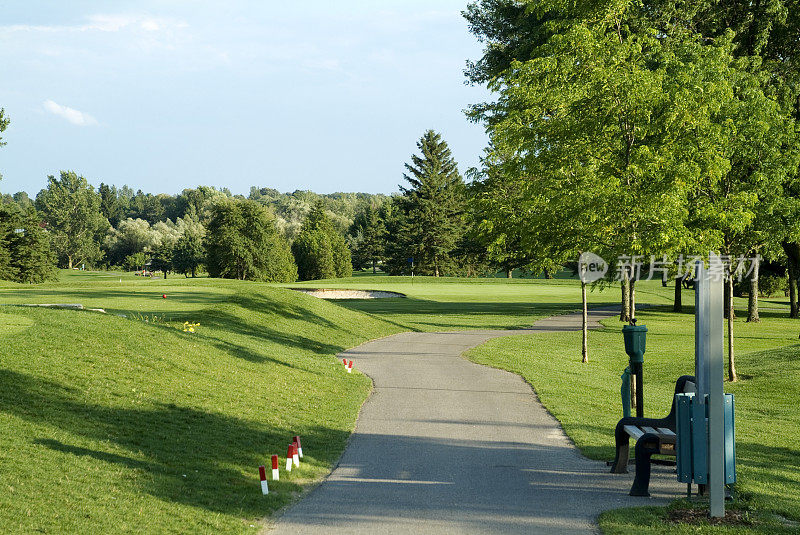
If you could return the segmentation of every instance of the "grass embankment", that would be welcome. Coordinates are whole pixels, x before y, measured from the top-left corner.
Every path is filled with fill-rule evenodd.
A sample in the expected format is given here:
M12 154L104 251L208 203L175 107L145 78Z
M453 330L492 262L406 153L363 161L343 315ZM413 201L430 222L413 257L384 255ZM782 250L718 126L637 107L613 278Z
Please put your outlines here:
M400 330L393 324L298 293L259 284L213 280L148 281L130 276L70 275L62 283L38 286L0 286L0 303L75 303L104 308L111 313L14 307L0 308L0 531L59 533L253 533L263 518L289 502L304 485L325 475L342 451L370 386L368 378L359 374L348 375L331 355L370 339ZM306 456L300 469L270 484L272 494L261 496L256 466L267 463L271 453L283 455L294 434L301 435ZM194 334L181 331L184 320L201 323Z
M744 322L745 311L739 309L734 334L739 382L725 384L725 390L736 395L737 456L739 507L752 508L756 523L745 529L768 533L794 529L768 517L771 512L789 519L800 520L800 417L800 346L798 342L800 322L786 318L788 311L769 308L761 312L762 322L755 324ZM542 402L561 423L567 433L587 457L603 460L613 459L614 453L613 429L621 414L620 375L627 362L622 342L620 323L616 319L605 321L606 329L590 333L590 363L580 363L580 333L552 333L497 339L470 351L467 356L473 361L517 372L533 385ZM675 380L679 375L694 373L694 322L692 313L674 314L664 306L639 311L638 318L649 330L644 369L644 405L647 416L662 417L668 412ZM606 533L630 533L697 532L698 526L664 525L668 512L662 508L636 509L607 512L599 521ZM705 526L701 532L739 533L738 528ZM778 300L766 303L768 307L778 307Z

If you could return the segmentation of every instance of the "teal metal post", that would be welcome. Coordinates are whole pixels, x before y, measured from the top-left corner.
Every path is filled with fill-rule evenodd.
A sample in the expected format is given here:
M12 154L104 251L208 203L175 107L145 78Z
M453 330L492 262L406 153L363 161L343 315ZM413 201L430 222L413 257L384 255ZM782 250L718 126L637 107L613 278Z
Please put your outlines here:
M636 412L637 417L643 417L643 385L642 376L643 356L645 351L647 327L643 325L639 326L635 325L635 319L632 319L632 325L623 326L623 335L626 353L629 355L630 369L635 378L636 384Z
M623 410L623 417L627 418L631 416L630 384L631 371L630 366L626 367L621 376L622 381L621 388L621 394Z

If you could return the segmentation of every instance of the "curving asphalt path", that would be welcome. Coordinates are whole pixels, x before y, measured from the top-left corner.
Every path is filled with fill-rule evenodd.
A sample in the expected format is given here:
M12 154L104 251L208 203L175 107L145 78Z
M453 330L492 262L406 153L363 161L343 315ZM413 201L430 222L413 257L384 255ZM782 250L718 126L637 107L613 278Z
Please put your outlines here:
M532 328L519 331L477 331L430 333L404 333L365 343L341 355L353 359L355 367L372 378L375 389L361 411L355 431L339 463L327 479L279 518L270 535L453 533L596 533L595 519L600 512L617 507L661 504L680 495L683 489L670 468L654 466L650 499L628 497L633 475L610 475L605 463L585 459L566 436L557 420L543 407L529 385L515 374L471 363L460 356L463 352L492 338L538 332L580 330L580 314L548 318L535 323ZM599 327L599 320L616 314L611 310L590 311L590 326Z

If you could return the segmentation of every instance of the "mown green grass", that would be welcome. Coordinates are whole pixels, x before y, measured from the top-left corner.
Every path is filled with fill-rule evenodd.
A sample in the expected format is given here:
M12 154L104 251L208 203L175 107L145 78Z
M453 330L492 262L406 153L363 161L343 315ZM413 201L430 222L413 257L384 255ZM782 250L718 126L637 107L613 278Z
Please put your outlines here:
M129 274L62 271L59 282L34 286L0 283L0 304L77 303L110 311L107 315L76 311L13 307L0 307L0 524L3 532L190 532L237 533L255 531L262 519L294 499L301 490L324 475L342 452L370 383L360 374L348 375L332 356L365 340L400 331L521 327L547 315L579 310L580 296L576 281L405 278L360 276L350 279L296 284L313 287L394 290L409 296L401 299L327 302L269 285L207 279L146 279ZM737 393L740 489L755 496L752 502L795 519L798 452L783 429L796 429L796 348L789 348L768 366L755 351L794 344L798 323L771 316L784 313L785 300L766 301L765 322L755 326L737 322L740 373L750 377L730 389ZM496 341L472 354L476 360L518 371L534 384L544 401L586 453L599 459L613 456L611 430L619 415L618 375L625 363L617 322L610 322L608 331L591 334L591 364L578 363L578 334L552 334ZM646 408L665 413L675 376L691 372L692 317L653 310L638 314L651 329L646 365ZM255 468L273 453L283 454L292 435L301 434L307 458L301 469L271 486L272 495L261 497ZM638 285L639 303L669 304L673 290L654 282ZM630 533L642 525L626 521L644 516L624 512L604 518L604 527L617 523ZM593 305L617 303L617 288L589 293ZM181 332L183 321L200 322L196 334Z
M580 288L575 280L564 280L477 278L391 277L379 275L361 275L348 279L313 281L292 284L287 287L301 287L343 289L377 289L402 293L407 297L369 300L338 300L338 304L349 309L369 314L394 323L405 330L426 331L478 329L511 329L527 327L538 319L552 315L579 311L581 306ZM619 291L609 288L604 291L598 288L587 295L592 306L616 304Z
M800 520L800 415L800 346L798 342L800 321L788 319L786 310L763 310L761 323L745 323L742 309L734 331L737 369L742 381L725 384L725 390L736 395L738 493L756 511L776 513L790 519ZM524 377L536 390L543 404L551 411L584 454L591 458L607 460L614 457L613 429L621 414L620 375L627 362L622 342L620 322L614 319L605 321L606 329L590 333L590 363L580 363L580 333L547 333L492 340L466 354L472 361L513 371ZM681 375L694 373L694 319L689 306L686 314L674 314L664 307L640 310L638 319L649 328L644 368L644 406L646 416L663 417L668 412L675 380ZM601 519L601 526L609 533L663 533L666 527L638 510L606 513ZM710 533L722 528L705 527Z
M2 307L0 315L0 529L3 533L109 533L132 532L169 533L239 533L256 531L263 518L290 502L303 487L325 475L342 451L371 385L365 375L347 374L332 356L344 349L399 330L393 324L310 297L261 284L207 280L146 281L123 278L124 283L86 280L39 286L3 285L0 303L77 302L124 315L19 307ZM272 494L263 497L258 482L257 465L268 463L270 454L285 455L286 447L296 433L302 436L305 458L301 468L271 485ZM200 322L195 335L181 331L183 321Z

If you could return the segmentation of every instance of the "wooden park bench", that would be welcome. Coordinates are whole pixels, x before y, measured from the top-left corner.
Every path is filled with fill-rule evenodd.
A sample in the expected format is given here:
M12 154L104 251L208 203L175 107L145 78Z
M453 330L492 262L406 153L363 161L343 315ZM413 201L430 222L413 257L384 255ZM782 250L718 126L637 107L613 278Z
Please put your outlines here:
M649 488L651 456L657 454L675 456L676 452L675 447L677 439L676 432L676 403L673 395L672 407L669 414L664 418L659 419L632 417L624 417L618 423L615 430L616 456L611 469L611 473L628 473L627 467L629 458L629 438L636 440L635 450L636 472L630 495L635 496L649 496ZM675 386L675 394L695 391L695 377L686 375L678 379Z

